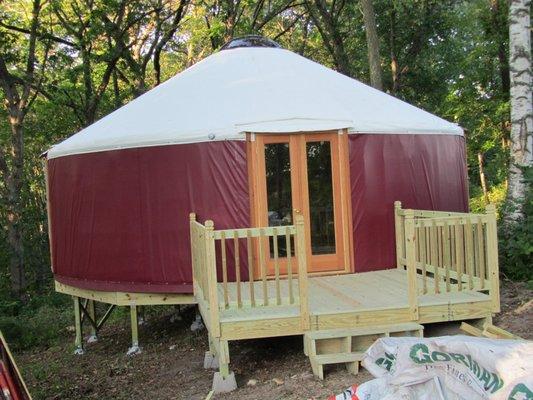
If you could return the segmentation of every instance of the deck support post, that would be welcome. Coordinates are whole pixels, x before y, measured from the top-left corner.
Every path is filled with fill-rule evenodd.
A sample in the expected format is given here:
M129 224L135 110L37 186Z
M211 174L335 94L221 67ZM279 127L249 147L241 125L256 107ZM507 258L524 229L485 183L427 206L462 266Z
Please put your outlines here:
M130 306L131 331L132 337L132 345L128 350L127 355L133 355L137 354L141 352L141 348L139 347L138 330L138 319L137 306L133 302Z
M217 351L219 366L219 371L214 374L212 389L215 393L221 393L230 392L238 388L237 386L234 372L229 370L230 357L229 354L229 344L227 340L221 340L217 338L213 338L213 346Z
M409 309L411 320L415 321L419 320L418 307L417 269L416 262L416 240L415 229L414 210L405 210L405 218L404 222L405 228L405 246L407 270L408 288L408 297Z
M76 334L75 339L75 347L74 354L79 355L85 354L84 353L82 338L82 324L81 311L80 298L76 296L72 296L74 304L75 326L75 330Z
M496 313L500 312L500 297L499 276L498 245L496 219L496 212L494 204L489 204L486 208L486 214L488 217L488 221L486 226L487 244L487 264L490 283L490 294L492 305L492 312Z
M297 215L295 220L296 232L296 246L298 265L299 300L300 304L300 314L302 330L306 331L310 329L309 304L308 295L307 257L307 248L305 238L304 219L302 215Z
M94 326L91 322L90 327L90 334L88 338L87 339L87 343L93 343L98 341L97 333L97 326L95 326L97 323L95 304L94 300L88 300L87 307L87 311L89 318L94 322Z
M205 256L209 305L209 311L210 319L209 324L211 332L214 338L220 338L220 333L219 308L217 289L217 281L216 258L214 232L214 222L208 219L205 223Z

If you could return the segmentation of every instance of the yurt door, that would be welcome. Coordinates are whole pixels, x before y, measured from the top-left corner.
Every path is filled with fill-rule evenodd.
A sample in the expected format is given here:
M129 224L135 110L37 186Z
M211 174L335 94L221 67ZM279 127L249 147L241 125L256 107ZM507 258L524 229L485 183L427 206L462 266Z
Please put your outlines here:
M256 184L252 185L255 221L258 226L277 226L292 225L297 214L303 215L305 223L308 258L308 271L312 273L337 273L350 271L348 206L350 193L343 176L347 169L347 159L342 136L337 131L329 133L297 134L283 135L257 134L249 145L256 162L252 162L251 178ZM280 236L277 244L282 274L286 270L285 258L287 249L285 236ZM269 273L274 274L273 251L273 239L268 243L270 258L268 265ZM291 253L294 253L294 245L291 245Z

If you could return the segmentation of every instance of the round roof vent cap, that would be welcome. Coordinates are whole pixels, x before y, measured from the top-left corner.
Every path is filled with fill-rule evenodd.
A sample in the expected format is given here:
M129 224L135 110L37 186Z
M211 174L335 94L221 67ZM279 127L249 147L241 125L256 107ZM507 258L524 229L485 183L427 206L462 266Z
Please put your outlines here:
M240 37L234 38L229 41L222 46L220 50L225 50L246 47L244 48L255 47L282 48L278 43L268 38L258 35L247 35Z

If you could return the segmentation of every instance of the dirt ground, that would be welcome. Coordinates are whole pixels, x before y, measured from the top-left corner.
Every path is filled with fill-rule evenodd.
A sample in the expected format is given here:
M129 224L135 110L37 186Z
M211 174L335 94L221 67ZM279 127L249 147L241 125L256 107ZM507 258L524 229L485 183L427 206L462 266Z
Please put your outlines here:
M181 320L173 321L170 313L150 317L140 329L142 353L132 357L125 355L129 344L129 327L126 318L103 329L98 342L87 346L87 353L81 357L73 355L72 337L65 337L64 343L53 348L16 354L17 361L31 392L35 399L205 399L211 388L213 372L203 370L203 356L207 348L206 331L191 332L189 327L195 312L190 310L183 314ZM231 368L236 374L239 389L229 394L216 396L215 399L324 399L355 383L361 383L372 378L363 368L358 376L349 375L341 366L327 371L326 380L320 381L312 375L308 360L303 353L301 336L270 339L242 341L230 344ZM525 338L533 339L533 292L523 283L505 282L502 289L502 313L495 318L495 324ZM437 324L426 328L426 335L457 334L457 324Z

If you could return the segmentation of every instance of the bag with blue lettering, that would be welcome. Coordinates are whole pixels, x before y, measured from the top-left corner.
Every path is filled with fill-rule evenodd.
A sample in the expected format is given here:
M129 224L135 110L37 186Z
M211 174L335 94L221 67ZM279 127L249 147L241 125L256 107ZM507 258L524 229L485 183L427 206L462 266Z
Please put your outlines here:
M376 379L359 386L356 395L359 400L415 399L422 400L434 400L439 399L456 400L533 400L533 342L512 340L497 340L464 336L447 336L434 338L380 338L367 351L362 364Z

